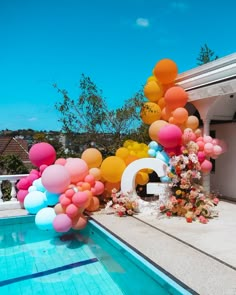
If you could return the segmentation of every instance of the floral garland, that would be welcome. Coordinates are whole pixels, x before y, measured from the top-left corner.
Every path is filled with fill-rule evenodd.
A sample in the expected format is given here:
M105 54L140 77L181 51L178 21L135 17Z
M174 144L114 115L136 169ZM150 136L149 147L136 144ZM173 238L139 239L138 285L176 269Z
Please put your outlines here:
M184 151L179 155L175 155L170 158L170 163L168 175L171 180L170 186L172 191L171 196L165 204L160 205L160 211L170 217L171 215L185 217L187 222L191 222L194 220L198 220L202 223L207 223L209 218L218 216L218 213L215 208L219 201L215 194L211 193L209 194L205 193L203 189L197 182L201 179L200 164L198 160L197 153L198 145L194 142L189 142Z
M126 195L120 191L119 192L115 189L113 189L111 195L111 200L106 204L105 211L107 211L112 208L112 212L121 217L127 215L131 216L132 215L137 212L138 212L138 201L139 197L136 196L132 193L127 193Z

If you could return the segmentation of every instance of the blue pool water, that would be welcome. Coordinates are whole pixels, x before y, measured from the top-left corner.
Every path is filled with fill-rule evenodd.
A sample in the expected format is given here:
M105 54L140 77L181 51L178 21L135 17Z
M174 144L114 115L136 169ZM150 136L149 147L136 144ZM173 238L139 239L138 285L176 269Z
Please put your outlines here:
M65 234L61 234L50 231L40 231L35 225L33 216L5 219L0 220L0 294L16 295L49 294L67 294L74 295L79 294L83 295L112 294L116 295L123 294L135 295L142 294L148 295L165 294L192 294L151 264L138 254L101 227L93 221L90 221L88 226L82 231L72 231Z

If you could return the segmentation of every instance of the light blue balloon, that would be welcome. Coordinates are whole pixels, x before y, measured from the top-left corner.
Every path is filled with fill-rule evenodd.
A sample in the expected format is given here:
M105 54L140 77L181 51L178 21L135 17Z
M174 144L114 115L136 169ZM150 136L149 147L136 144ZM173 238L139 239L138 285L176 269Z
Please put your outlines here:
M149 146L150 149L154 149L156 151L162 150L162 147L155 141L151 141L148 146Z
M148 151L148 155L151 157L155 157L156 155L156 151L153 149L149 149Z
M43 185L41 181L41 178L39 178L33 181L33 187L34 185L37 189L37 191L45 192L46 190L46 189Z
M162 176L164 177L160 177L160 181L163 183L167 183L171 182L171 179L167 176Z
M56 214L53 208L45 207L47 208L44 208L39 211L38 212L35 217L35 223L37 227L41 230L54 230L53 223L53 221L56 216Z
M161 150L163 151L157 151L156 156L156 158L161 160L167 164L168 164L170 159L169 156L164 152L166 151Z
M37 191L37 190L36 186L31 185L28 189L28 192Z
M52 192L46 191L45 193L47 205L49 206L53 206L57 204L59 202L59 198L60 194L50 193Z
M36 214L41 209L47 207L47 205L45 201L45 195L43 192L39 191L32 191L27 194L24 200L24 206L27 211L31 214Z

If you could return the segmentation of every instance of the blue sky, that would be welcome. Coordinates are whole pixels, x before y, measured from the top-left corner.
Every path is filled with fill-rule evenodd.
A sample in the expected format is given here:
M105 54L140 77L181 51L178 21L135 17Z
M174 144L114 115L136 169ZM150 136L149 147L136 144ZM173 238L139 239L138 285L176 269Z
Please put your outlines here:
M60 88L67 89L70 95L75 98L79 95L78 83L82 73L89 76L103 92L111 109L119 107L145 84L146 80L151 74L153 68L158 61L164 58L169 58L175 61L178 66L179 73L186 71L197 66L197 58L201 48L205 43L220 57L236 52L236 31L234 23L236 7L236 2L232 0L218 1L198 1L182 0L178 1L140 0L29 0L0 0L0 104L1 108L0 123L0 130L6 129L15 130L19 129L52 130L60 130L61 126L58 122L59 116L55 109L54 105L61 98L51 84L57 83Z

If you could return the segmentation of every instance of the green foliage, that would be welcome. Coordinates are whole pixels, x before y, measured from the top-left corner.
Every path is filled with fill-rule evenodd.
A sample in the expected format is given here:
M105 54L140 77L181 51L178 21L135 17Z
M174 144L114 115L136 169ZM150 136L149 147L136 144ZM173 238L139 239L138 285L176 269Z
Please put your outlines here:
M13 155L1 155L0 158L0 170L1 174L13 175L16 174L25 174L29 173L29 172L27 168L23 163L21 159L16 155L12 154Z
M110 154L114 154L115 150L123 144L124 138L135 133L142 124L140 117L140 110L144 101L142 89L131 98L125 101L124 106L121 107L114 110L109 109L102 92L89 77L82 74L80 81L80 94L77 100L71 98L66 90L61 90L55 83L54 86L62 97L62 101L57 102L55 106L60 115L59 121L62 123L62 130L70 137L70 143L76 153L82 152L86 148L90 146L96 147L106 156ZM83 132L86 136L83 141L78 142L76 138L76 134L82 134Z
M217 57L214 52L206 45L208 44L205 44L205 45L201 47L200 51L199 56L197 59L198 63L196 64L201 65L202 65L212 61L218 59L218 55Z

